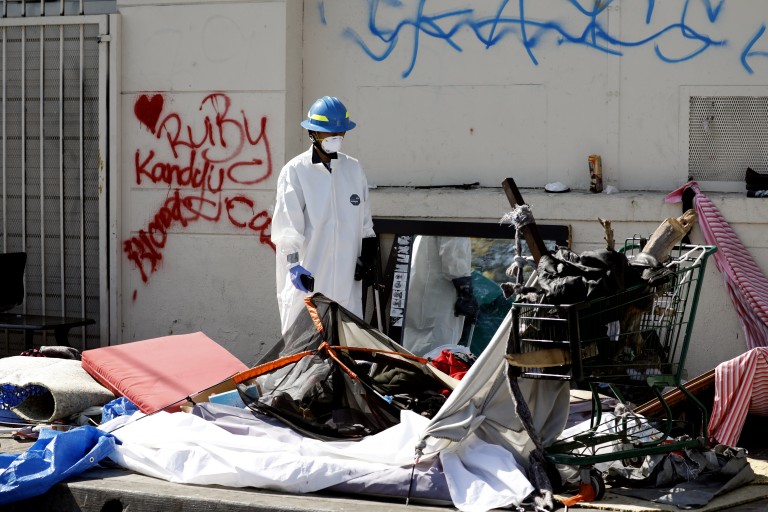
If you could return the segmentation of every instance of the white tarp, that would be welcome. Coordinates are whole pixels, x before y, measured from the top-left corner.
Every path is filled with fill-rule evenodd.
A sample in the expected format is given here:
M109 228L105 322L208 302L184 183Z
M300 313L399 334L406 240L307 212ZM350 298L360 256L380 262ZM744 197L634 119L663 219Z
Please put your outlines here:
M507 364L504 356L507 352L507 345L512 323L512 314L509 312L489 344L423 432L425 438L442 438L444 442L433 444L438 449L444 449L457 442L462 442L469 432L473 432L486 441L505 448L511 452L523 466L527 466L527 458L534 446L515 410L515 405L507 379ZM520 379L519 385L532 416L533 425L543 445L547 446L555 441L564 429L568 417L570 404L569 383L565 381Z
M264 422L253 423L242 435L235 434L200 417L186 413L159 413L147 416L137 412L124 424L115 430L125 416L104 424L101 428L112 432L122 442L109 457L119 465L142 474L177 483L237 487L251 487L296 493L314 492L370 474L403 466L410 467L414 460L414 448L429 419L404 410L400 424L359 441L321 441L305 437L287 428ZM472 436L464 442L439 454L453 503L461 511L483 511L520 503L533 489L508 451Z
M365 475L398 467L411 467L416 448L424 442L422 459L439 458L454 506L463 511L483 511L520 504L534 489L523 473L533 444L517 416L506 376L506 343L511 325L510 313L491 342L432 421L409 411L402 411L400 424L358 441L321 441L301 436L288 428L264 422L238 435L202 418L186 413L159 413L148 416L134 415L129 422L113 430L120 417L101 426L113 432L122 443L110 457L119 465L143 474L179 483L261 488L300 493L318 491ZM562 431L569 412L568 382L521 380L521 386L538 432L545 445L555 440Z

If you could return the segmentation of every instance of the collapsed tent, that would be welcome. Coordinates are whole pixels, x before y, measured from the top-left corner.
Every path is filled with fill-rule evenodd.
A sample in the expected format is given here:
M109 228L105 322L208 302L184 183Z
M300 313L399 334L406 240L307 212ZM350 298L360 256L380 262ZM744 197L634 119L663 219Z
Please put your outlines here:
M283 339L281 357L232 377L244 401L250 408L276 417L303 433L321 439L359 437L380 431L399 422L398 410L410 410L433 419L422 436L422 444L427 437L439 440L440 447L435 453L476 433L487 442L499 445L511 453L525 467L534 444L519 418L517 408L509 387L509 375L505 359L511 326L511 316L507 315L488 347L459 383L434 367L425 359L417 357L321 293L307 298L306 314L301 314ZM523 381L524 399L534 416L534 428L546 445L552 443L562 431L567 419L570 398L567 383L548 381ZM349 422L358 420L355 430ZM345 423L336 423L339 418L345 418Z
M430 365L426 359L415 356L378 331L374 330L350 312L321 294L315 294L306 298L306 314L300 315L283 338L284 348L279 358L235 375L233 380L248 408L276 417L303 434L321 439L356 439L382 431L398 423L401 410L409 410L431 418L458 382Z
M313 307L306 309L286 337L277 358L231 378L250 408L284 420L293 427L275 431L275 423L259 420L265 415L254 412L252 421L238 429L247 435L232 435L239 427L217 428L194 415L181 413L132 416L132 421L118 426L104 424L122 443L109 458L128 469L174 482L239 487L248 486L295 492L307 492L355 485L364 495L373 483L382 484L382 474L401 474L401 482L387 491L379 488L375 494L406 499L420 486L418 480L441 467L451 503L461 510L485 510L519 504L535 490L525 473L530 467L529 456L538 442L550 445L562 431L569 413L568 382L522 380L520 386L540 439L533 440L520 421L509 384L505 355L512 321L509 314L489 345L460 382L436 370L328 298L315 294L312 298ZM416 411L423 400L417 392L440 390L453 390L431 420ZM405 383L403 389L397 388L397 379L382 379L388 373L427 383L422 389ZM390 405L400 409L395 417ZM401 396L407 387L409 398ZM384 370L380 375L372 365Z

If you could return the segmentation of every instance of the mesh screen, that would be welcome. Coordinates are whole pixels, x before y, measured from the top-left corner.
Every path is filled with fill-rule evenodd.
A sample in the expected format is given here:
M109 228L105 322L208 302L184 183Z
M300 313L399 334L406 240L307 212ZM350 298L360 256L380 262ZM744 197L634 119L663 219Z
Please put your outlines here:
M0 26L0 36L5 54L5 68L1 70L5 85L4 94L0 97L3 132L0 148L5 193L1 216L0 251L26 251L28 256L25 276L25 301L16 311L35 314L94 318L96 325L70 330L69 341L73 346L84 349L99 346L100 301L98 161L100 100L98 88L99 78L98 24L67 23L62 25ZM12 356L23 349L23 334L9 331L0 336L0 350ZM36 334L35 344L54 344L52 335Z
M747 166L760 173L768 173L768 97L742 96L692 96L690 100L689 121L689 175L694 179L700 181L744 181Z

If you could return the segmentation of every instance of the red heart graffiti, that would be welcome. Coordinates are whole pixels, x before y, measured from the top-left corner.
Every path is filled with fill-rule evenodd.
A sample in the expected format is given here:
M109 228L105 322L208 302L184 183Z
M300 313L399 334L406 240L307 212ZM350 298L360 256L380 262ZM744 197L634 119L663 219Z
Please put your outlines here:
M157 94L150 98L146 95L142 94L135 103L134 108L134 112L138 120L149 128L152 133L155 134L156 125L162 110L164 102L163 95Z

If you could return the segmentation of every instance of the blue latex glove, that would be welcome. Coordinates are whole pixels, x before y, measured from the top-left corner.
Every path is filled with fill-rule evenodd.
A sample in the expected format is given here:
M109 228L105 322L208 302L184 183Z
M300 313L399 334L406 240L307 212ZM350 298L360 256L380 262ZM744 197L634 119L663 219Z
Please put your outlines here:
M300 265L295 265L289 269L291 281L296 288L304 292L309 292L313 291L314 283L314 279L309 271Z

